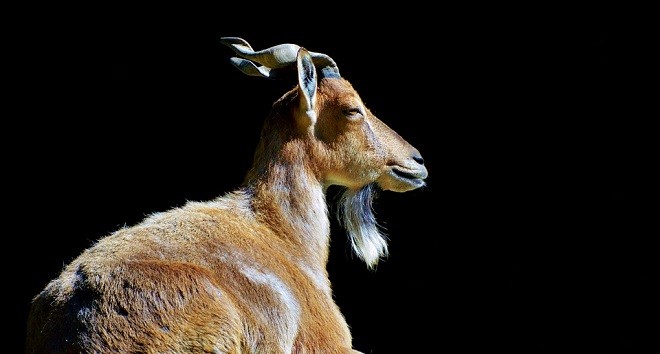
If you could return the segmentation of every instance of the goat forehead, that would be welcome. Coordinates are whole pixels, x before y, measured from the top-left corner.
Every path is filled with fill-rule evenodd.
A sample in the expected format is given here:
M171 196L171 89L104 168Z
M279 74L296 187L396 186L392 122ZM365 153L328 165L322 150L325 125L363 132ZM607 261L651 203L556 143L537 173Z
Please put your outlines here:
M341 98L345 96L352 97L357 97L358 95L355 90L349 82L342 78L329 79L325 78L320 81L319 87L319 92L328 96L329 97Z

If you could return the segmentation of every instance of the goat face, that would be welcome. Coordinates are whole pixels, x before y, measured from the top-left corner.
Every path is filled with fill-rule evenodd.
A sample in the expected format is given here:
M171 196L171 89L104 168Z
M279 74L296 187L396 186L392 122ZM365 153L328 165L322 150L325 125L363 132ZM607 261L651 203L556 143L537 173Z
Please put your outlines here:
M376 117L364 104L356 91L348 81L339 77L322 78L317 82L314 68L310 59L302 55L298 57L299 93L299 122L303 122L302 126L310 129L317 143L316 149L321 160L325 160L321 168L325 170L324 179L328 185L339 185L354 189L376 182L383 190L399 192L409 191L423 186L427 173L420 152ZM305 59L311 62L305 65Z

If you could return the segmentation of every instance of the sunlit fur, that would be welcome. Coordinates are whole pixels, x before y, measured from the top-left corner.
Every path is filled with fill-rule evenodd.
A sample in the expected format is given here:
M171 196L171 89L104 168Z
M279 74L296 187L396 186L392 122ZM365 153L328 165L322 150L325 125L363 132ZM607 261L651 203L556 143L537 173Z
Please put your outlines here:
M252 166L240 188L210 201L188 203L183 207L153 214L137 225L121 229L101 239L75 259L34 298L28 321L26 353L354 353L350 330L334 300L326 267L329 253L330 229L326 192L330 185L339 185L347 189L340 203L342 219L356 253L372 268L387 252L387 244L378 231L371 205L374 188L402 192L420 187L427 173L418 152L366 109L349 82L341 78L318 80L317 91L304 93L311 101L301 107L300 88L296 87L276 102L265 121ZM346 114L352 108L359 108L364 115ZM66 230L54 230L58 237L67 237ZM403 172L393 173L393 167Z

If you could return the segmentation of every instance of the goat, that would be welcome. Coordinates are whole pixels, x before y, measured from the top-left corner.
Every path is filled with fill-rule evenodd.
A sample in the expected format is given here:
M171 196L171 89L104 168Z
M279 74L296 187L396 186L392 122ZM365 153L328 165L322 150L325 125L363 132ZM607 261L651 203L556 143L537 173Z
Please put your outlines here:
M335 62L328 55L312 52L294 44L283 44L256 52L245 40L235 37L225 37L220 40L242 58L233 57L230 62L245 74L270 78L297 77L297 84L274 103L264 123L252 165L239 188L207 202L187 202L184 206L153 214L134 226L122 228L100 239L76 258L33 299L28 320L26 352L35 353L360 353L352 348L352 337L345 319L334 301L326 267L329 255L330 225L326 196L329 186L344 186L337 214L347 231L353 251L372 269L388 253L386 240L377 226L372 209L373 194L378 190L404 192L423 187L428 174L420 153L367 109L351 84L341 76Z

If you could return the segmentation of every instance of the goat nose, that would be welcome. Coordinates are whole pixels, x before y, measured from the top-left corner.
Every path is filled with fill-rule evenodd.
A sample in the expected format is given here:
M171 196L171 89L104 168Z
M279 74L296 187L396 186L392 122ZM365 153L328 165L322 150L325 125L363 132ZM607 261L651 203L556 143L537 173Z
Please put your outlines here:
M422 165L424 164L424 160L423 158L419 152L415 152L412 157L413 159L413 160Z

